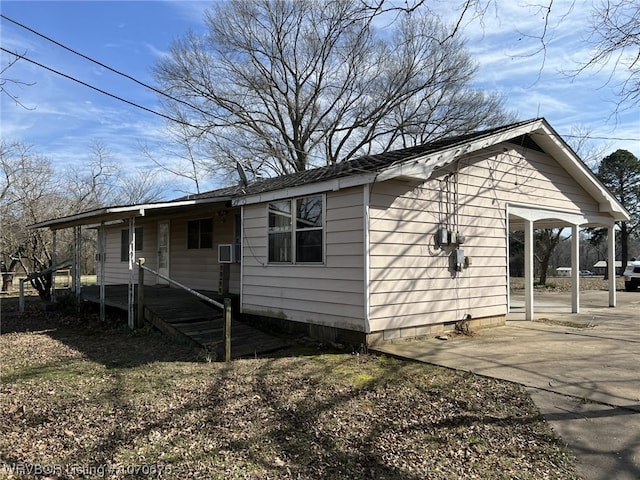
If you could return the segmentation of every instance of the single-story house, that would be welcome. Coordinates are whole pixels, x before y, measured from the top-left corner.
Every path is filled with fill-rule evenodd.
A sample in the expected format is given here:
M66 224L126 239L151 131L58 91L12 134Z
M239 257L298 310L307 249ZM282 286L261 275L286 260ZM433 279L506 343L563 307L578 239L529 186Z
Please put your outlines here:
M571 276L572 268L570 267L557 267L556 270L556 275L560 277L569 277Z
M609 264L613 266L615 238L614 222L630 218L625 209L544 119L534 119L409 148L382 153L280 177L259 180L166 202L108 207L39 223L31 228L95 228L99 229L98 278L102 285L135 283L135 258L144 257L148 267L194 289L217 290L238 295L241 314L304 326L310 335L369 344L436 333L467 320L471 327L503 324L510 309L508 232L525 231L525 318L533 319L533 228L572 227L573 312L579 312L578 228L591 225L609 228ZM615 307L615 283L610 282L609 304ZM163 283L163 278L145 275L145 284Z
M608 266L606 260L600 260L593 265L594 273L597 275L604 275L606 270ZM622 262L618 260L614 262L616 275L622 275L623 271L622 266Z

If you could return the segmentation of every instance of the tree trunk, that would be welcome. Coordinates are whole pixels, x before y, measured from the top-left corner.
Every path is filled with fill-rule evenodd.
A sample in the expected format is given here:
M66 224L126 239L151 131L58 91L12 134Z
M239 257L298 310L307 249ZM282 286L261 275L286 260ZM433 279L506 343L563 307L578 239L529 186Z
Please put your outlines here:
M548 267L551 255L551 251L548 252L545 252L545 254L542 258L540 262L540 268L541 268L540 272L539 283L541 285L546 285Z
M54 275L50 272L42 276L34 278L30 280L31 285L36 289L40 298L44 301L49 302L51 299L51 289L53 276Z
M539 232L536 243L543 253L541 257L537 257L540 264L540 269L539 285L546 285L548 267L549 267L550 260L554 250L558 244L561 238L562 228L561 228L554 232L555 229L544 229ZM574 268L578 268L576 265Z
M626 222L621 222L620 225L621 228L620 233L620 239L621 251L620 255L621 263L621 268L624 273L628 260L628 241L629 233Z

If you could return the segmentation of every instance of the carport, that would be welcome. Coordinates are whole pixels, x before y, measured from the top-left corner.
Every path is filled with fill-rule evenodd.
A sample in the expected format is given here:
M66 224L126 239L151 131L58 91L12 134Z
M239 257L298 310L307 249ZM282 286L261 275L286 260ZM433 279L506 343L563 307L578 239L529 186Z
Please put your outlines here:
M536 228L571 228L571 313L580 313L579 240L579 232L581 227L603 227L607 229L608 250L607 254L608 274L608 303L610 307L616 307L615 242L615 217L608 215L578 214L550 210L528 206L508 205L508 217L509 231L524 231L525 253L525 263L524 267L525 281L525 320L534 320L534 237L533 233ZM509 309L511 310L511 299L509 299Z

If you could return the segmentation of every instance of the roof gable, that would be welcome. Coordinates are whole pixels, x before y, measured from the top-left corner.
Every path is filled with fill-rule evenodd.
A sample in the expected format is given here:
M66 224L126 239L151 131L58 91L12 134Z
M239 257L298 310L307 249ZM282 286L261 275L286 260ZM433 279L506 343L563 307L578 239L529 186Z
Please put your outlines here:
M489 151L500 144L509 143L548 154L599 203L601 212L610 214L615 220L626 221L630 217L626 210L564 141L542 117L479 132L448 138L422 145L358 158L330 166L249 184L232 202L237 205L251 204L310 193L340 189L345 187L402 177L427 178L438 168L444 167L465 155L485 150Z

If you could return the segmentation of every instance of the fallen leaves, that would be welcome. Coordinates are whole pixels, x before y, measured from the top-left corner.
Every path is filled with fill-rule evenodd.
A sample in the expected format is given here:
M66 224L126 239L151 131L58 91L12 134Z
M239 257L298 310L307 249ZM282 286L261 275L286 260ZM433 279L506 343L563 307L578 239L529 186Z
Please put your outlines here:
M0 463L25 462L33 464L104 466L107 478L159 478L140 469L133 476L125 467L139 465L165 466L161 478L290 478L301 479L334 478L370 479L526 478L577 479L570 456L540 417L525 392L514 385L425 365L366 355L326 354L235 361L231 364L196 363L187 348L174 345L155 332L133 336L116 325L80 325L76 322L37 331L26 329L0 336L3 381L0 387ZM61 478L82 478L80 467L65 470Z

